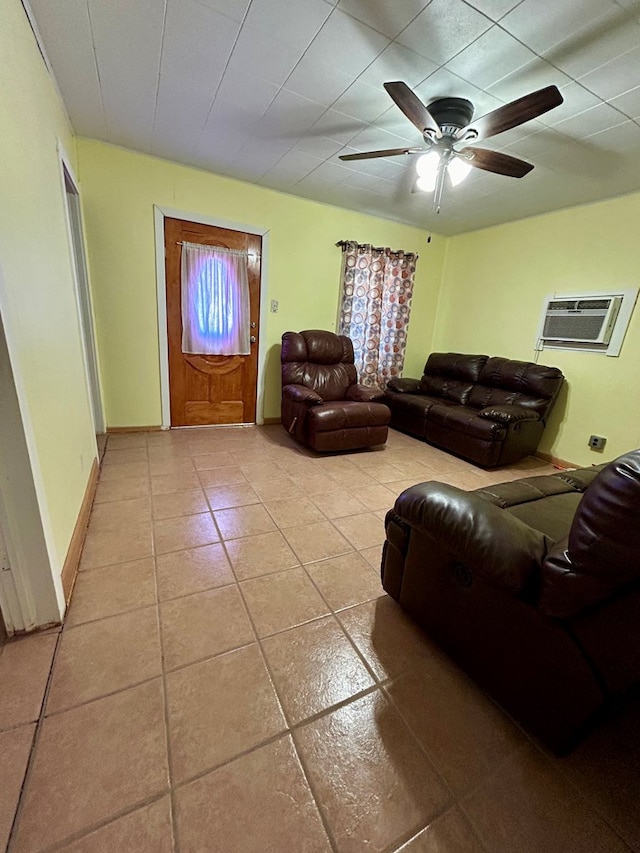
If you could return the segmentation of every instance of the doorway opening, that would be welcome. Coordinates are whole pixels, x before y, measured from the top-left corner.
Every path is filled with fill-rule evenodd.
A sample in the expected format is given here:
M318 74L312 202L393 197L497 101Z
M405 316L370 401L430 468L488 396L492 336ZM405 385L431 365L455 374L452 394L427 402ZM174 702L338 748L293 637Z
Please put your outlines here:
M100 389L100 384L91 298L88 276L79 192L76 182L65 159L62 157L62 168L69 229L69 236L74 266L77 302L78 306L85 371L87 378L91 410L100 459L103 453L105 442L105 424Z

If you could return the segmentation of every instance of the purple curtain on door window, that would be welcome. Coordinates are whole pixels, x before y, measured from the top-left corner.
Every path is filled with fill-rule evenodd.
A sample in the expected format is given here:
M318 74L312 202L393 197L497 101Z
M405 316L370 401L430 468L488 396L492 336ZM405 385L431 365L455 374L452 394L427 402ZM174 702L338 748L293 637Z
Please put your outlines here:
M250 351L250 315L248 273L248 257L246 252L184 242L182 246L181 274L182 322L183 328L182 353L224 355L248 355Z

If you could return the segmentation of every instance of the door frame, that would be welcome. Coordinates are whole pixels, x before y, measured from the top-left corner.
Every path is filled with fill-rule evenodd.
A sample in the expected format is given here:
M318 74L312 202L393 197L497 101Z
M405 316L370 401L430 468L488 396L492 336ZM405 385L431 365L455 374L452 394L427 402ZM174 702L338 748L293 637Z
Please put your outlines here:
M106 431L95 330L93 304L89 281L82 203L78 181L68 156L60 140L57 140L57 146L64 203L64 211L75 295L89 406L93 422L94 434L102 434ZM75 222L70 211L66 178L68 178L77 201ZM96 458L98 453L96 443Z
M260 226L237 222L220 218L158 205L154 205L155 248L156 264L158 334L162 421L161 427L168 430L171 426L167 321L166 304L166 285L164 227L165 217L178 219L259 235L262 239L260 274L260 332L258 344L258 354L256 400L256 424L264 424L264 372L267 350L264 334L267 318L267 267L270 229Z

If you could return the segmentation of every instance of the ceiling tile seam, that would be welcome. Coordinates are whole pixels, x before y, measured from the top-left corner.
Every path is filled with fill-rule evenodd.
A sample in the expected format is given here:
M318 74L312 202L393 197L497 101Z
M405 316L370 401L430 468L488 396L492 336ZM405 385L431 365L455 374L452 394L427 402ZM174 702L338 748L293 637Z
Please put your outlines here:
M636 21L640 26L640 14L636 15L628 8L624 6L617 0L613 0L614 4L623 11L627 13L636 20Z
M62 95L62 92L48 55L32 9L28 0L21 0L21 4L36 42L39 51L55 90L62 109L67 119L69 125L73 130L73 123L69 111Z
M504 32L524 47L531 51L539 59L546 63L552 67L557 71L564 76L569 77L572 82L580 86L600 101L601 104L606 104L618 112L625 117L625 120L629 119L630 120L635 121L634 117L629 116L620 109L618 107L614 106L604 99L599 95L590 89L581 82L581 78L576 78L566 72L561 70L553 61L547 58L543 55L534 50L531 46L528 45L519 38L507 30L497 22L496 22L495 26L499 27ZM553 125L548 125L545 121L543 116L539 116L538 120L547 127L553 127ZM490 85L494 86L496 85L510 75L508 74L497 80ZM602 67L608 63L601 63L603 64L592 69L586 73L590 73L598 68ZM629 50L623 52L622 56L630 52L636 48L630 48ZM624 10L624 11L628 13L628 10ZM467 81L471 85L475 85ZM503 100L500 97L499 100ZM582 75L583 77L587 75ZM498 97L494 95L493 97Z
M330 13L325 20L322 25L317 31L300 56L298 60L285 79L281 85L279 90L277 94L283 89L296 94L301 97L306 97L292 89L288 89L286 85L288 81L292 76L299 65L302 61L313 43L319 35L322 30L326 25L331 18L338 10L338 6L333 6ZM332 104L325 108L324 111L316 120L311 126L312 127L331 109L333 104L343 95L346 89L333 101ZM342 12L343 15L348 13ZM306 99L309 100L314 100L312 99Z
M428 0L424 7L419 11L395 37L391 37L374 26L358 18L347 10L337 6L334 8L358 23L368 27L378 34L388 39L391 43L395 43L398 36L414 23L417 18L432 4L433 0Z
M162 59L163 56L166 30L166 24L168 5L168 0L164 0L162 27L162 33L160 43L160 49L158 61L157 80L156 95L155 99L149 147L149 153L154 154L154 149L155 133L157 117L157 113L159 100Z
M328 0L324 0L325 4L330 7L330 11L320 27L304 49L295 65L282 83L278 86L277 90L268 105L263 115L267 115L266 114L282 90L285 89L301 97L305 97L290 89L286 89L286 83L300 63L319 33L336 10L337 7L328 2ZM232 57L234 50L241 33L253 1L251 0L246 10L233 46L222 74L212 102L209 109L197 144L195 149L194 156L197 157L199 149L207 122L215 104L215 100ZM273 166L268 168L273 168L291 149L296 143L295 141L292 145ZM325 110L316 121L317 121L326 113L329 108L325 108ZM269 169L258 178L260 181L269 170ZM254 123L253 128L257 125L261 117ZM242 152L241 148L238 154ZM312 99L306 99L312 101Z
M442 68L445 68L447 64L453 60L465 50L470 47L474 44L481 38L491 31L494 26L497 26L497 22L493 21L493 20L478 9L470 4L464 0L461 1L475 12L479 14L487 20L490 24L490 26L462 48L454 54L448 58L446 63L441 63L438 67L433 73L435 73ZM415 17L391 42L396 43L398 38L410 28L411 24L415 21ZM424 13L433 0L430 0L430 2L419 14ZM430 60L428 61L435 62L428 57L424 57ZM399 43L398 43L400 47L405 47ZM430 74L425 80L432 75ZM417 85L423 85L421 83ZM425 82L424 80L421 82Z
M92 50L96 71L100 95L100 101L105 132L109 142L113 142L110 135L109 125L106 112L102 87L102 81L100 75L100 71L96 49L95 39L89 3L89 0L85 0L85 3L91 35Z
M192 158L197 159L199 151L203 138L205 129L214 106L217 96L230 63L232 56L245 24L248 14L254 0L250 0L246 9L224 67L209 106L198 138L192 150Z
M342 10L339 10L337 6L334 6L322 25L318 30L305 49L292 69L288 76L284 80L274 98L271 102L269 106L271 105L281 90L285 89L287 91L292 92L297 95L301 97L306 97L292 89L287 88L287 83L304 57L315 40L319 35L321 31L336 11L340 11L340 12L353 20L355 20L360 24L364 23L362 22ZM312 128L332 109L334 105L350 87L370 66L390 45L388 45L376 56L372 60L360 74L357 78L350 83L350 85L345 88L340 94L330 105L325 108L323 113L314 121L310 128ZM334 158L338 154L325 158L322 163L328 162ZM283 157L292 149L290 147L274 165L274 166L278 164ZM372 126L372 123L368 122L363 122L368 127ZM378 33L388 39L389 37L381 33ZM314 103L318 103L312 99L306 98ZM372 27L369 28L377 32L379 32ZM390 40L390 44L394 43L394 40ZM295 142L291 147L294 147L296 143ZM430 4L433 0L429 0ZM319 104L320 107L324 105ZM265 172L260 179L264 176ZM364 26L368 26L366 23ZM315 169L311 170L315 172ZM299 179L303 181L303 178ZM338 149L341 150L343 149ZM317 168L319 167L314 167Z
M286 89L295 93L295 90L287 89L287 82L294 72L297 67L304 57L309 48L322 29L333 14L334 12L338 11L355 21L359 24L362 24L380 35L389 40L389 44L384 47L371 61L358 75L334 100L316 120L311 127L315 126L326 114L329 110L333 109L335 105L350 87L361 78L364 74L371 66L382 54L386 50L392 45L395 44L403 49L405 47L398 42L397 41L397 37L409 27L416 19L420 15L430 6L433 0L429 0L426 6L412 18L408 25L394 38L391 38L385 34L363 22L356 18L348 12L342 9L337 6L333 7L332 11L307 47L294 67L288 76L282 84L281 89ZM379 129L375 123L386 110L385 110L373 121L367 122L357 118L358 121L362 121L366 128L362 129L370 128ZM326 158L323 162L328 162L333 161L333 158L338 156L339 151L336 154ZM349 144L347 143L338 150L343 150ZM433 73L443 67L445 67L441 64ZM431 75L427 75L426 80ZM421 83L417 84L421 86ZM340 109L338 112L342 112Z

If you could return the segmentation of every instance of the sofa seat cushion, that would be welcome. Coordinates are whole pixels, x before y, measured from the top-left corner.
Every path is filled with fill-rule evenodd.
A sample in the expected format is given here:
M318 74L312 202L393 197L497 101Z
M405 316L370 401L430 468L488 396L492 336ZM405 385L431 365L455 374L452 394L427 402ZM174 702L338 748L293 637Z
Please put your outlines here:
M504 441L506 434L506 427L500 423L479 416L477 409L471 407L458 405L459 406L443 405L439 403L432 406L429 412L429 419L433 425L464 433L467 437L487 441Z
M486 486L476 490L479 495L490 502L504 509L517 505L539 500L552 495L579 491L573 485L567 482L557 475L545 475L493 485Z
M387 391L384 397L392 402L394 412L404 412L409 413L413 416L426 418L432 406L437 404L450 407L457 406L455 402L424 394L404 393L399 393Z
M391 413L388 407L381 403L371 403L344 401L336 401L308 409L307 416L309 427L316 433L366 427L387 426L391 417Z

